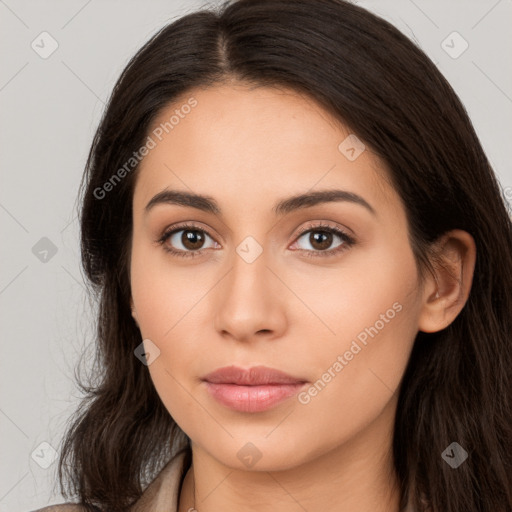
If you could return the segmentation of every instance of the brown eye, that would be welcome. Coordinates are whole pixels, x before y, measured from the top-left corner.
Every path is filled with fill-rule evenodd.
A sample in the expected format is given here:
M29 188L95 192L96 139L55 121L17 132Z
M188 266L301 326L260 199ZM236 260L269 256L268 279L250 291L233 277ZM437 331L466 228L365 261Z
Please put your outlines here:
M355 239L338 228L327 225L308 225L301 233L294 244L299 246L298 250L305 253L308 257L317 257L315 256L326 257L333 256L349 248L356 243ZM302 238L307 241L306 247L300 247L299 242ZM341 241L333 247L331 247L337 237Z
M205 238L203 233L197 230L181 230L183 234L180 236L180 241L186 249L191 250L199 250L204 242Z
M201 254L203 250L209 248L204 246L208 237L215 245L215 242L209 234L204 230L192 225L186 225L166 231L158 241L158 243L162 245L166 251L174 255L187 257L188 256L192 257Z
M309 233L309 238L308 240L312 247L318 250L327 250L332 243L333 238L333 234L329 232L323 231L313 231Z
M317 228L306 231L298 239L306 239L310 247L306 247L298 248L305 250L311 250L311 248L316 251L326 251L333 248L332 245L336 237L342 241L334 247L335 248L343 244L346 240L345 236L341 231L337 232L333 232L333 228L326 229L324 228Z

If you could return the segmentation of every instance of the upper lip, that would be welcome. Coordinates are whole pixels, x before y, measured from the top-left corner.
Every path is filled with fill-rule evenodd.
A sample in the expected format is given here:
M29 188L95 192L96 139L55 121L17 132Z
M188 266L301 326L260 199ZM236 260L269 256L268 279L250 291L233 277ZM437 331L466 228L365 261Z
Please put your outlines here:
M225 384L231 384L251 386L260 385L295 384L307 382L305 379L297 378L278 370L263 366L257 366L246 369L233 365L217 369L207 375L202 379L210 383Z

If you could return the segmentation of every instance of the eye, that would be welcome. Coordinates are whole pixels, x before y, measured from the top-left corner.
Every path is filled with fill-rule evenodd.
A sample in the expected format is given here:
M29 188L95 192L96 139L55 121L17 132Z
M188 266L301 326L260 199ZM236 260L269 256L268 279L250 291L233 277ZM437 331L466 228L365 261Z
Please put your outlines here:
M302 229L297 241L303 237L312 249L307 248L299 248L299 250L304 251L308 257L328 257L336 255L349 248L355 244L355 239L340 229L336 227L324 224L318 225L309 225ZM336 237L342 241L333 248L329 249ZM304 236L308 234L308 238Z
M209 247L203 247L206 238L209 238L213 241L212 237L203 229L193 224L188 224L175 227L164 232L160 239L156 242L163 246L164 250L174 255L182 257L193 257L202 254L202 250ZM171 246L166 242L170 241ZM178 246L178 249L172 248Z
M305 253L306 257L328 257L336 255L349 248L356 243L355 239L339 228L325 224L315 225L311 224L302 229L294 245L296 245L301 238L305 239L312 249L306 248L299 248L298 250ZM179 257L193 257L201 255L205 249L214 247L204 247L205 240L209 238L215 245L216 243L210 235L203 229L190 223L176 227L175 226L165 231L161 237L157 240L158 244L162 245L165 251ZM333 248L328 249L332 244L335 236L342 241ZM304 237L309 233L309 237Z

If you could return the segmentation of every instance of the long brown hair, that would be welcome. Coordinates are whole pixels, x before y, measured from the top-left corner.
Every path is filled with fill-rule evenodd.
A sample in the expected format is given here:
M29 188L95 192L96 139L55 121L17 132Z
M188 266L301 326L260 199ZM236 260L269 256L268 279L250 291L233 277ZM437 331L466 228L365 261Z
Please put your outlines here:
M66 434L59 463L59 478L64 496L76 495L83 505L113 511L126 510L140 495L143 489L175 452L184 448L190 458L190 441L162 404L146 368L133 354L142 337L131 316L129 268L132 227L132 202L137 165L103 196L98 192L144 143L149 127L163 107L193 88L210 86L233 78L252 85L284 86L309 95L354 132L390 169L391 179L406 208L411 245L421 273L432 269L432 243L448 230L458 228L471 233L477 245L477 258L472 288L467 303L451 325L437 333L418 333L399 391L393 443L394 464L401 486L401 508L409 501L417 512L428 510L448 512L504 512L512 510L512 413L511 409L512 331L512 228L503 193L461 101L430 59L394 26L358 6L343 0L239 0L189 14L164 27L135 54L116 83L91 147L81 187L81 245L83 266L93 297L99 302L94 384L79 384L86 395ZM455 470L443 461L441 454L455 440L468 452L468 459Z

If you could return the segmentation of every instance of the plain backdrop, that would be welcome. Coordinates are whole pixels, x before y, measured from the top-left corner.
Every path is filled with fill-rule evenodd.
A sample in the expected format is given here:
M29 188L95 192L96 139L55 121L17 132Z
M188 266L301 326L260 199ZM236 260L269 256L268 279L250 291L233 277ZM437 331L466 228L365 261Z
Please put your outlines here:
M110 91L129 58L162 26L208 3L182 0L80 0L54 1L0 0L0 168L1 174L0 207L1 240L0 293L2 349L0 381L0 511L23 512L63 501L56 483L56 461L51 460L58 451L66 421L77 406L80 394L74 383L74 372L81 353L92 344L95 317L86 296L80 266L76 204L78 187L91 141ZM512 139L511 0L359 0L359 4L384 17L417 42L448 79L466 107L503 188L512 191L511 146Z

